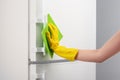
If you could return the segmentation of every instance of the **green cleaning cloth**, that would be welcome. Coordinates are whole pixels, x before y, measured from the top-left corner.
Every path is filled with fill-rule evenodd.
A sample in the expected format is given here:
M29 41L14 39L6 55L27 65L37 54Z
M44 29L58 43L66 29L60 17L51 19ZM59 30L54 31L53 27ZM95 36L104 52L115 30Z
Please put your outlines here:
M49 43L48 45L48 41L46 37L46 32L49 31L48 24L49 23L51 23L57 27L59 34L58 32L59 42L61 40L63 36L59 29L58 28L54 21L50 15L49 13L47 16L47 23L45 25L44 29L42 31L42 35L43 41L45 45L45 53L48 53L52 59L54 54L54 53L50 48Z

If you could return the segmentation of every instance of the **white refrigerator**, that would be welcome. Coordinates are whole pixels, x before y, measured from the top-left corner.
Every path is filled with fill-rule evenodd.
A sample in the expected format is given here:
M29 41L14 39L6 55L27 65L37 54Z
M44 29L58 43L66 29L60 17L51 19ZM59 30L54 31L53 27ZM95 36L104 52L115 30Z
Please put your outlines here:
M45 24L46 22L46 16L49 12L58 26L63 35L63 37L60 43L60 44L68 47L72 47L82 49L96 49L96 0L1 0L0 3L0 80L53 80L95 80L96 78L96 64L91 62L78 61L72 62L66 62L39 64L32 64L31 61L35 62L39 61L43 59L40 55L46 56L44 52L44 46L42 46L43 50L43 53L39 52L37 54L36 41L36 31L38 31L36 27L36 23L41 23ZM48 56L44 59L48 61L50 60L56 60L58 61L64 58L62 58L56 55L54 55L53 59L52 59L47 55ZM42 77L44 76L44 78L39 79L41 72L45 72L44 73Z

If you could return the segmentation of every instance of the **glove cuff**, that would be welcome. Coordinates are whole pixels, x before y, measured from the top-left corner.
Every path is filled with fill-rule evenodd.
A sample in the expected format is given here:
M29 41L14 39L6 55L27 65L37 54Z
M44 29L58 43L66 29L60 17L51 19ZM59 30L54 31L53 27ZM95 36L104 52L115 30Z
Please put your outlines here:
M72 48L67 48L64 46L59 46L55 49L54 50L54 51L57 55L67 59L67 60L74 61L76 56L78 53L78 49Z

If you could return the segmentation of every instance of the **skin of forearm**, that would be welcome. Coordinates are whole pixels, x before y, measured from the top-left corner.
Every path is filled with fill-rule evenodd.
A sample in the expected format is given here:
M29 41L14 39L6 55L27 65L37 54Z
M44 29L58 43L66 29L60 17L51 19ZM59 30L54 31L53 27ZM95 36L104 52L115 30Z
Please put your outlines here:
M114 55L120 51L120 31L116 32L118 33L114 33L116 34L114 35L100 48L96 50L79 50L77 56L76 55L76 60L78 60L90 62L95 62L100 63L106 60Z
M76 55L76 60L84 61L89 62L99 62L97 58L98 55L97 54L99 50L79 50L77 56Z
M104 61L111 57L119 52L120 52L120 31L116 32L103 46L102 45L102 49L101 47L98 53L99 57L100 60L101 58L101 61Z

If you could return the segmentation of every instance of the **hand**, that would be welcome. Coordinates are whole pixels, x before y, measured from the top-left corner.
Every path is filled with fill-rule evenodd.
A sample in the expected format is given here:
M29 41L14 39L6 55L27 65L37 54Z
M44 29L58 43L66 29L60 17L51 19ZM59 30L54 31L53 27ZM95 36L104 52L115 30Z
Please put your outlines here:
M58 30L55 25L51 24L48 24L49 28L50 28L50 32L47 32L46 34L49 44L50 48L58 55L62 57L67 59L68 60L72 61L76 59L75 58L78 52L78 49L72 48L67 48L64 46L60 46L59 43L58 34Z
M50 47L53 51L56 49L59 44L58 33L58 29L52 24L48 24L50 31L49 33L49 31L46 33Z

